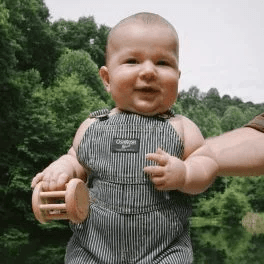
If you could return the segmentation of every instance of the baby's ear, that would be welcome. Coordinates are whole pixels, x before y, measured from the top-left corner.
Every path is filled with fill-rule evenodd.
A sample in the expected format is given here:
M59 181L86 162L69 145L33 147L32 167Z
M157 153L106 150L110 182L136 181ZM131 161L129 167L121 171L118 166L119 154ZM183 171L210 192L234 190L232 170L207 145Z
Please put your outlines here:
M108 68L106 66L102 66L99 71L99 74L102 80L104 85L107 92L110 92L109 76Z

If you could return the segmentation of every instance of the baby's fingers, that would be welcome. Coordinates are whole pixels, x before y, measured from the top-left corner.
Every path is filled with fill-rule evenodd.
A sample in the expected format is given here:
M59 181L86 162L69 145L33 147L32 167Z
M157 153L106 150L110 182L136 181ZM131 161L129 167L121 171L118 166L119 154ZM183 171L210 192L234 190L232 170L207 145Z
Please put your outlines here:
M160 166L164 166L166 165L168 161L168 157L166 155L155 153L149 153L146 155L146 159L151 160L157 162Z
M41 172L42 173L38 173L33 179L31 183L31 188L34 189L37 184L41 181L42 181L42 180L44 176L45 175Z
M43 177L43 181L42 186L43 191L52 191L56 190L56 179L51 175L46 175Z
M60 174L59 179L58 177L56 189L59 190L65 190L66 188L66 184L70 181L71 177L65 173L61 173L63 174Z
M148 166L144 168L144 172L151 175L152 176L162 176L164 174L164 170L163 167L159 166Z
M164 168L160 166L147 166L149 167L145 167L144 170L146 173L150 174L150 179L155 186L156 189L158 190L162 190L165 183L164 174Z
M65 190L65 186L66 184L70 179L70 178L67 174L63 173L58 173L60 174L54 173L53 174L49 174L43 178L43 186L42 184L43 191L54 191Z

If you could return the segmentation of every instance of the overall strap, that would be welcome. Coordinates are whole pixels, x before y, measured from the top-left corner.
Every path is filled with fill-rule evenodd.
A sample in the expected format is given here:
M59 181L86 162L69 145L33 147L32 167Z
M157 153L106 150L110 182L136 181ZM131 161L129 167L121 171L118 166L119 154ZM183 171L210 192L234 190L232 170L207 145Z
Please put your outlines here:
M96 118L100 120L101 121L108 119L109 117L110 110L108 109L103 109L95 111L91 113L90 112L89 118Z
M171 109L168 110L164 113L163 114L159 114L155 115L159 118L165 119L169 119L173 117L175 117L175 112Z

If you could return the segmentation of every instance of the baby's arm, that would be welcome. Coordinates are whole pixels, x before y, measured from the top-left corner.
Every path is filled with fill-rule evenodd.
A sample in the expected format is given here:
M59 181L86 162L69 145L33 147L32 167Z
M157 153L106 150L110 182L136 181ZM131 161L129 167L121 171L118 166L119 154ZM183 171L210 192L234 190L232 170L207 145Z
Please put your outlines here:
M87 176L84 168L80 164L77 159L76 154L77 149L80 142L86 130L93 121L94 120L88 119L83 122L79 129L78 129L73 142L73 145L68 152L68 153L62 156L57 160L52 163L46 168L35 176L32 181L31 188L35 188L36 184L43 180L43 190L46 191L62 190L65 189L65 184L73 178L79 178L85 181Z
M179 190L186 193L193 194L197 194L206 190L213 182L218 171L218 167L213 154L205 143L200 131L194 123L185 117L179 117L177 123L177 127L181 127L182 132L180 133L184 141L185 148L184 152L183 161L159 149L154 153L147 154L147 159L156 161L159 166L153 166L145 167L144 171L150 174L150 178L158 190Z

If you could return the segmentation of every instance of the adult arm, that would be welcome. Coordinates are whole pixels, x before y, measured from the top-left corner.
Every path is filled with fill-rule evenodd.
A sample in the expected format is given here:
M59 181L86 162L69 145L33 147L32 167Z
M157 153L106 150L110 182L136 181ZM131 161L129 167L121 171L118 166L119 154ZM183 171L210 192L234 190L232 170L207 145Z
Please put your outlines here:
M264 174L264 134L258 130L254 128L248 127L243 127L224 134L217 137L207 139L206 142L216 157L217 162L219 166L219 170L218 175L225 176L248 176L250 175L255 176L259 175Z

